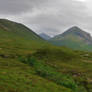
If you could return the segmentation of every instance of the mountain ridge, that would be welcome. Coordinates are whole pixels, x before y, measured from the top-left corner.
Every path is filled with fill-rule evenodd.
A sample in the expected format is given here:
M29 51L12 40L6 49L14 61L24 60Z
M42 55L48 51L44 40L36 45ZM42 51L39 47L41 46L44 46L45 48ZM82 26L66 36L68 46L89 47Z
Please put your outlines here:
M11 52L16 54L17 52L17 55L19 50L20 52L20 54L25 54L25 52L28 53L32 52L29 50L31 49L35 49L45 45L45 44L49 44L47 42L38 35L32 30L28 28L28 27L23 24L15 22L5 19L0 19L0 47L2 48L1 51L3 53L8 52L6 53L11 53Z
M29 33L29 34L36 35L33 37L38 37L39 39L43 39L38 35L31 29L24 25L25 24L15 22L7 19L0 19L0 29L2 29L6 31L10 31L15 33L20 32L24 35L23 31L25 30L25 31ZM17 33L17 35L18 35L18 34ZM28 37L28 34L27 35ZM31 37L31 36L30 35L30 37ZM23 29L24 29L24 30L23 30Z
M78 49L78 48L82 48L87 49L85 48L89 49L87 48L91 47L92 43L92 38L90 34L84 31L78 27L77 26L73 26L75 27L72 27L67 30L63 33L56 36L49 40L52 44L59 46L64 46L73 48Z

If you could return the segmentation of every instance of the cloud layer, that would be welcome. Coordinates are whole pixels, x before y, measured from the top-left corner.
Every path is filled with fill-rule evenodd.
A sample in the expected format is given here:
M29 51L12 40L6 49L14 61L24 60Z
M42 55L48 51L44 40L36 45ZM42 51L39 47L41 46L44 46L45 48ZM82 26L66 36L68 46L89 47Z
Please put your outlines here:
M20 22L25 24L36 32L39 33L43 32L48 34L52 36L63 32L68 28L72 26L78 26L91 33L92 28L91 26L92 18L91 5L90 6L91 1L89 0L88 1L90 2L79 2L82 0L0 0L0 18L6 18L11 19L15 21Z

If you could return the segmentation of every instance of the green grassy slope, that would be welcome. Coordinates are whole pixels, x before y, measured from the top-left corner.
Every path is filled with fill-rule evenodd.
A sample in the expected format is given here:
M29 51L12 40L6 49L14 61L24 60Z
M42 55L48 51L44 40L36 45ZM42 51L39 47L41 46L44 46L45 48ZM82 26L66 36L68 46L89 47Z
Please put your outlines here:
M28 65L24 64L20 61L19 57L23 56L24 57L35 52L38 48L43 48L45 46L49 46L49 44L41 38L31 30L24 26L24 25L7 20L3 19L1 19L0 22L0 92L52 92L50 91L57 92L72 92L72 90L63 86L58 85L52 81L49 81L49 80L42 77L36 74L36 73L35 69L34 69Z
M67 76L67 74L73 79L74 79L78 87L77 90L77 92L91 92L92 90L92 53L83 52L77 51L73 51L69 49L65 48L55 47L52 48L48 47L50 48L41 49L37 51L34 55L35 58L37 58L37 60L41 60L45 62L48 65L55 68L57 71L62 73ZM68 84L68 81L67 82Z
M53 92L92 92L92 53L86 52L74 51L70 49L63 47L59 47L53 46L49 44L27 28L21 24L20 24L6 20L0 20L0 92Z
M46 42L31 30L25 26L21 24L13 22L8 20L2 19L0 19L0 52L3 53L5 52L6 54L10 52L10 53L14 53L17 54L15 53L19 54L17 53L22 54L27 53L31 53L29 50L33 49L32 50L40 47L44 47L44 43L46 46L47 42Z
M17 37L18 36L22 37L26 39L35 40L42 40L39 36L30 29L25 26L25 25L11 21L4 19L0 19L0 29L4 31L9 31L7 32L11 33L15 35L15 33Z
M51 91L56 92L73 92L69 89L64 87L65 86L60 86L51 81L48 81L48 80L41 77L35 74L35 72L33 68L20 62L16 59L8 59L0 58L0 92L53 92Z

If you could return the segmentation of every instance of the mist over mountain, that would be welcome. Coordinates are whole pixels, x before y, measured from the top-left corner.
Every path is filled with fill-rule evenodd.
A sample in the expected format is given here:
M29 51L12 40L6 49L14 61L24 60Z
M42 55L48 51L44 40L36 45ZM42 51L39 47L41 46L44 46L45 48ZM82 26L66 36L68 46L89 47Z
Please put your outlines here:
M46 40L49 40L51 37L44 33L39 34L40 36L41 37Z

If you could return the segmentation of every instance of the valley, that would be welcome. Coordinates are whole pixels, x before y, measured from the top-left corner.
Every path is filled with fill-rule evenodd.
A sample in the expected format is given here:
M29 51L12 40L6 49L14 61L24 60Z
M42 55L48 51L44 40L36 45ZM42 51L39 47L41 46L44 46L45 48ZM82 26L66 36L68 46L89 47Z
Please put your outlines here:
M51 38L50 42L42 38L30 29L25 26L25 25L8 20L4 19L0 19L0 92L53 92L92 92L92 63L91 40L90 35L84 32L85 31L80 31L79 29L74 27L72 33L69 31L68 33L64 33L62 37L58 38L57 36L54 38ZM59 39L60 46L56 46L56 42ZM68 46L70 42L75 42L71 44L70 49ZM54 39L55 41L55 45L52 44L53 40ZM74 29L78 29L79 31L74 31ZM89 49L84 47L89 46ZM80 32L82 32L80 37ZM68 41L72 39L72 41ZM66 41L67 42L62 42L64 41ZM63 45L62 47L61 42Z

